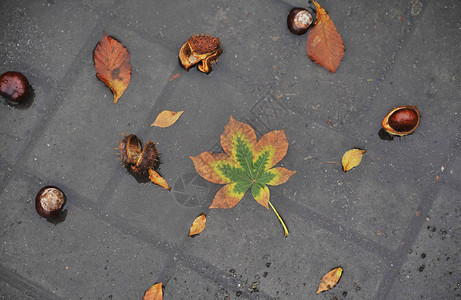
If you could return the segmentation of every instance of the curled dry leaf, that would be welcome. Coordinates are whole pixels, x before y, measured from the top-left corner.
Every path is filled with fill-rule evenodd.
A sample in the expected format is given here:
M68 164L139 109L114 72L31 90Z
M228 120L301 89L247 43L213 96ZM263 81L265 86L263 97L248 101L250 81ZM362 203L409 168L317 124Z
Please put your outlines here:
M163 298L162 282L155 284L148 289L145 293L143 299L144 300L162 300Z
M342 159L342 163L343 171L346 172L355 167L359 165L362 159L363 154L365 154L367 150L359 149L352 149L348 151L343 155Z
M105 33L103 31L103 38L98 44L94 51L94 60L97 77L107 85L112 90L114 97L114 103L117 103L118 100L126 90L130 82L131 76L131 67L130 56L126 48L119 42Z
M157 172L151 169L148 170L149 175L149 179L154 183L168 190L172 190L171 189L165 179Z
M196 218L192 224L190 228L189 236L193 236L198 234L202 232L205 228L206 224L206 218L205 214L202 214Z
M344 55L344 43L334 24L325 10L318 3L314 1L317 12L317 20L315 24L311 29L309 33L306 47L309 57L315 62L328 70L332 73L336 71Z
M319 285L319 287L316 293L317 294L318 294L324 291L329 290L337 284L341 277L343 270L341 267L339 267L332 270L323 276Z
M184 111L180 111L176 112L167 110L164 110L159 114L154 122L149 126L153 126L165 128L170 126L174 124L177 121Z

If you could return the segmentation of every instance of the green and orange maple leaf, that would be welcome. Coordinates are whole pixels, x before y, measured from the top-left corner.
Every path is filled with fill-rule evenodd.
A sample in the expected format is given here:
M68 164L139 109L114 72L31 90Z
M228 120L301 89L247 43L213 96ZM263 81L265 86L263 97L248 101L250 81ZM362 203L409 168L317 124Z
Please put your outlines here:
M247 124L237 121L231 116L220 138L222 147L225 153L218 153L204 152L197 156L191 158L198 174L208 181L219 184L225 184L216 194L210 208L231 208L238 204L250 187L254 199L267 209L271 206L284 227L286 236L288 233L286 227L281 218L269 200L270 194L267 185L275 186L286 182L295 172L282 167L274 167L286 155L288 148L288 141L283 130L272 131L264 135L258 142L254 129Z

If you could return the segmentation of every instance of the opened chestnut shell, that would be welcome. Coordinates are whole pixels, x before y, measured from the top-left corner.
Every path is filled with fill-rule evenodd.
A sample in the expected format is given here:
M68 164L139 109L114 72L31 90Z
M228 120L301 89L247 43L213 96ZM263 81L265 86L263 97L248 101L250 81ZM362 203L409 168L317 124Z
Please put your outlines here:
M60 215L66 202L66 197L64 193L58 188L54 186L44 186L38 193L35 200L35 204L37 213L41 216L48 219L56 217Z
M136 135L131 134L129 135L124 137L120 142L119 147L120 159L122 163L126 166L133 164L136 164L141 155L142 151L141 143L139 139L138 139Z
M148 141L144 147L140 157L137 162L135 166L132 166L132 170L136 173L142 174L146 174L150 168L151 169L155 170L158 168L159 162L159 154L156 148L154 143L152 141Z
M406 105L408 106L400 106L395 108L388 113L385 117L382 122L382 126L385 131L391 135L402 136L408 135L413 133L419 125L420 121L420 114L416 106Z
M0 94L10 101L17 104L21 103L28 99L31 90L30 85L26 77L22 73L10 71L0 75Z
M316 14L314 9L310 8L307 9L303 8L296 7L291 9L289 14L287 18L287 25L289 30L294 34L301 35L306 33L313 24L315 24L316 18Z
M196 65L201 72L208 74L212 71L212 66L217 62L218 58L223 52L220 48L221 44L218 37L213 37L209 35L200 34L202 35L195 35L191 36L181 48L178 56L180 65L187 71L192 67Z
M159 165L159 160L160 154L157 150L154 143L152 141L148 141L143 148L140 141L135 134L131 134L124 137L120 142L118 149L120 153L120 159L123 165L128 168L128 170L136 175L147 175L149 169L157 169Z

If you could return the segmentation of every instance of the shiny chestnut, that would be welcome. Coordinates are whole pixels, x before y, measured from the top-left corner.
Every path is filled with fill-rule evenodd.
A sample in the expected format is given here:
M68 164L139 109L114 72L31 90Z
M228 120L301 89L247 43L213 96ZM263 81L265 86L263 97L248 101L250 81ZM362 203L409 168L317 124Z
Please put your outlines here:
M60 215L66 202L66 197L64 193L58 188L54 186L44 186L38 193L36 197L35 202L36 209L39 215L47 219L57 217Z
M18 72L9 71L0 75L0 95L1 95L10 101L16 104L21 103L28 99L29 95L30 95L31 91L30 85L26 77L22 74Z
M289 14L287 18L287 25L289 30L294 34L301 35L306 33L313 24L315 24L316 18L316 14L314 9L310 8L307 9L303 8L296 7L291 9Z
M385 131L391 135L402 136L408 135L413 133L419 125L420 121L420 114L416 106L406 105L408 106L400 106L395 108L388 113L385 117L382 122L382 126Z

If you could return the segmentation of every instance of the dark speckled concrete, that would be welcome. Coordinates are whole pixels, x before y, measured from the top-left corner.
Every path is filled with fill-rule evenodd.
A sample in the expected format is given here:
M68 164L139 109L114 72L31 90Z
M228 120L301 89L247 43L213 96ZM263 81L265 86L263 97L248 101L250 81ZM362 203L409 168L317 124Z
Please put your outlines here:
M28 109L16 109L0 98L0 299L139 299L152 284L163 281L166 299L461 299L461 154L460 150L461 108L461 3L455 0L359 1L321 0L345 41L346 54L335 75L311 62L305 51L306 36L293 36L286 28L286 16L292 7L306 5L307 1L223 1L45 0L25 1L1 0L0 5L0 73L13 70L26 74L34 89L35 99ZM249 194L232 210L208 210L218 186L198 177L188 157L208 150L220 152L219 137L230 115L253 126L259 136L272 130L285 129L291 147L280 165L298 171L286 184L271 188L271 200L286 221L291 233L286 239L274 214L258 205ZM154 139L163 155L160 171L172 188L171 193L150 183L140 184L121 167L114 149L123 133L136 133L143 142ZM95 77L92 54L104 31L120 40L132 54L132 83L115 106L110 90ZM180 47L191 34L205 33L220 37L224 52L208 77L194 69L186 72L178 65L177 56ZM381 120L396 105L417 105L423 118L415 134L389 142L378 139ZM55 226L36 214L33 200L40 187L50 184L60 186L68 196L67 220ZM344 152L355 146L368 150L360 166L345 174L338 163ZM315 292L321 276L338 265L345 269L338 286L317 296ZM165 129L148 127L163 109L186 111L175 125ZM204 211L208 217L207 229L193 239L186 236L193 219Z

